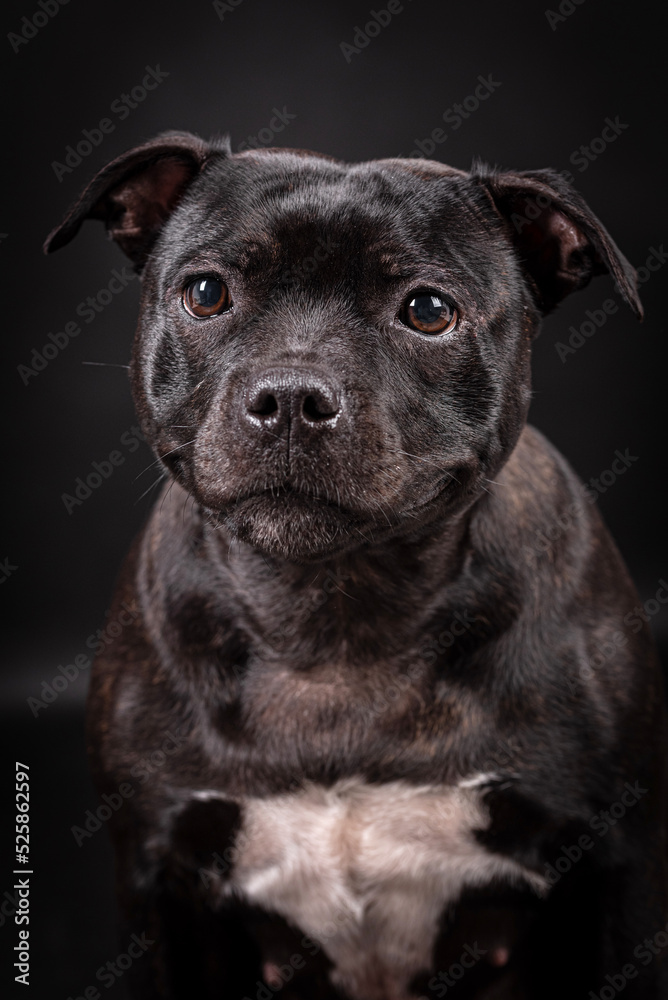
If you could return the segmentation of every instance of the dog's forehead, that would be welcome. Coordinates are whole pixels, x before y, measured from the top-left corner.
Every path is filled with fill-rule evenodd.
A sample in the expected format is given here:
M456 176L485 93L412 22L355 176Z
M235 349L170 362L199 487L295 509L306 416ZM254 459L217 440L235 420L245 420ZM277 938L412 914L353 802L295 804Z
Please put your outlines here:
M317 154L286 150L265 150L235 154L223 161L218 161L218 167L222 174L230 177L230 170L240 177L248 189L297 196L315 193L337 205L350 201L362 205L360 198L385 198L428 195L427 186L433 186L433 182L441 182L446 192L449 180L454 191L461 195L466 186L472 186L471 176L463 171L435 161L394 158L348 163Z
M477 184L464 172L430 161L390 159L351 165L315 155L265 151L237 155L215 162L201 179L182 219L185 252L196 237L200 245L213 240L241 259L252 257L270 262L281 256L303 257L324 240L345 255L362 251L376 258L391 274L418 262L435 243L443 243L443 251L464 240L470 247L484 238L490 215L489 207Z

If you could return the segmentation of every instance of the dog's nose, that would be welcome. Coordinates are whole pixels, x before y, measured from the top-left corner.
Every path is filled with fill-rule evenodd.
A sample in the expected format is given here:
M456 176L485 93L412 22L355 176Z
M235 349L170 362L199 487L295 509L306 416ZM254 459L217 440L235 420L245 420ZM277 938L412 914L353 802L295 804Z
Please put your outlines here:
M252 380L245 391L243 406L246 418L256 427L262 426L274 428L289 420L292 425L304 426L333 423L341 410L341 391L331 379L311 370L287 367L267 369Z

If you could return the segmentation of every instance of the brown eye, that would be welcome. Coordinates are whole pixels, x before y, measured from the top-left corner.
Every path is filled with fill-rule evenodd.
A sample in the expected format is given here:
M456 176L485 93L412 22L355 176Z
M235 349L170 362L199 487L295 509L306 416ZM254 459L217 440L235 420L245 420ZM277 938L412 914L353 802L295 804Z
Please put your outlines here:
M453 330L458 320L458 314L456 309L452 304L439 294L426 290L412 294L407 300L400 316L404 323L414 329L424 333L433 334L447 333Z
M222 312L231 305L229 291L226 285L218 279L207 277L200 277L189 283L183 291L183 302L186 309L191 315L197 318L206 318Z

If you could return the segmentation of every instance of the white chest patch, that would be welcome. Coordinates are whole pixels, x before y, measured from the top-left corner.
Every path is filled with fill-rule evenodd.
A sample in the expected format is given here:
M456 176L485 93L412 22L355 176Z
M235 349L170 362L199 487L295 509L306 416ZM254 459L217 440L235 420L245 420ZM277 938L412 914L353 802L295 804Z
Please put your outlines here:
M483 886L497 878L531 885L540 895L549 887L542 877L507 858L490 853L477 842L473 831L488 827L489 819L481 788L488 776L475 775L454 786L413 786L400 781L375 786L350 778L327 789L314 785L293 794L244 801L244 824L237 840L232 878L225 891L280 915L321 944L336 967L335 980L353 997L409 996L407 984L416 973L429 968L440 915L447 906L456 902L465 888Z

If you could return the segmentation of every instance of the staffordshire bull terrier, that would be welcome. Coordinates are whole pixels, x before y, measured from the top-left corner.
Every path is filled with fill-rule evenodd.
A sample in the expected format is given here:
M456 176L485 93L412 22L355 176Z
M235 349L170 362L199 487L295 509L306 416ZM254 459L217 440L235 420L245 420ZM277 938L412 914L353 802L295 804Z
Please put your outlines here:
M588 493L556 449L526 423L530 397L530 351L543 315L598 274L610 273L623 300L641 316L634 271L583 200L556 171L460 170L425 160L387 159L354 165L302 150L263 149L232 154L228 143L169 132L117 158L98 174L45 245L50 252L70 242L86 218L100 219L142 276L141 311L131 361L132 389L142 427L164 470L165 488L123 568L109 621L124 607L133 613L94 666L88 704L88 742L98 792L124 798L110 819L125 944L135 935L147 945L125 975L136 998L409 1000L450 996L471 1000L668 996L666 857L665 723L661 679L648 628L629 623L638 595Z

